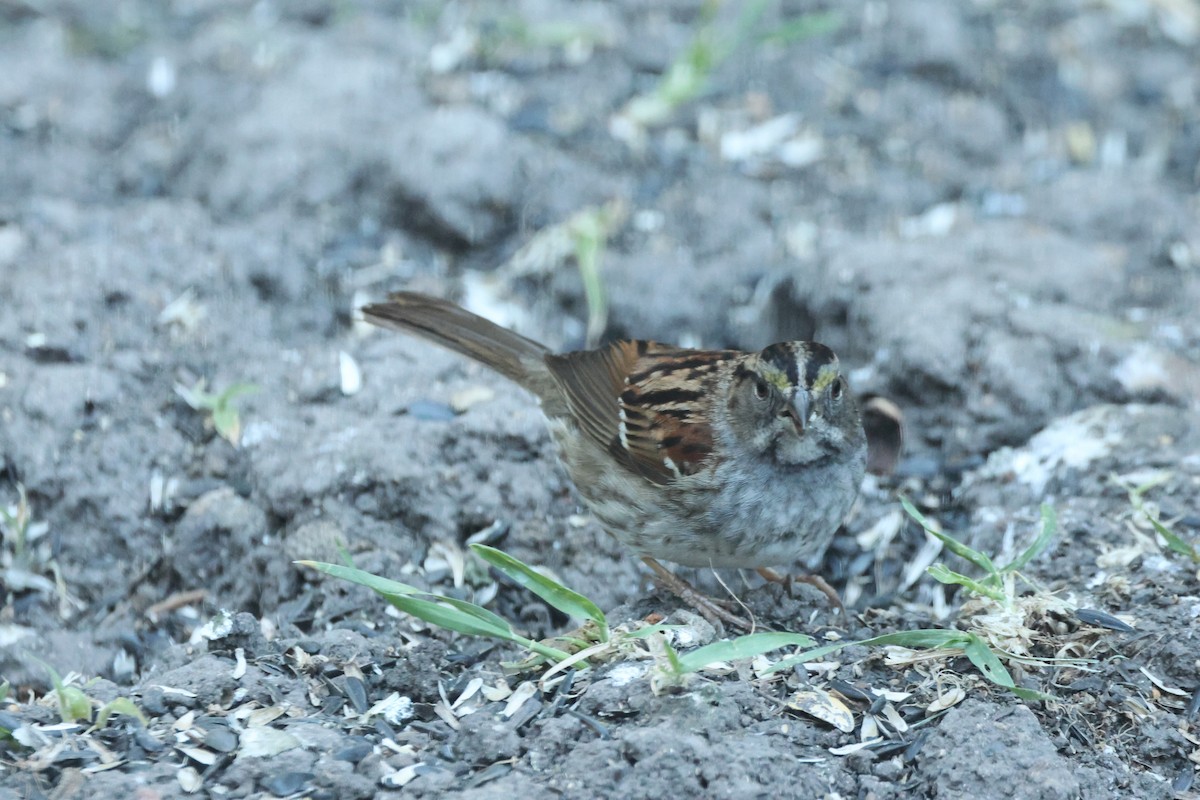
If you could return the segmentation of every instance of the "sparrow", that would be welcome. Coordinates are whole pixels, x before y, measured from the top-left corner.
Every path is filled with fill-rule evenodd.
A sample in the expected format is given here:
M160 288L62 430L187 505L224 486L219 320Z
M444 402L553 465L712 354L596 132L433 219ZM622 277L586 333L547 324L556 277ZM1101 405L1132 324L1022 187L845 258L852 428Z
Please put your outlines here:
M773 344L757 352L687 349L645 340L618 341L596 349L557 354L540 344L444 300L412 292L399 292L361 309L365 318L376 325L419 336L490 367L538 397L561 459L581 498L606 531L637 553L663 583L707 615L747 628L745 621L712 602L658 562L662 560L689 567L754 568L772 581L781 578L771 567L801 564L815 569L858 494L867 459L867 443L859 409L834 351L815 341L792 341ZM839 603L836 593L817 575L797 578L815 584Z

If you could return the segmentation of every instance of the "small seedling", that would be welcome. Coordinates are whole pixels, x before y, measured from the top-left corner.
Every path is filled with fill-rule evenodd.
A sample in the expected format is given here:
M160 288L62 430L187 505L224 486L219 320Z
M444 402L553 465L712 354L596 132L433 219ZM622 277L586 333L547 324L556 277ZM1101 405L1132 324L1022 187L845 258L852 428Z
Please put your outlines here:
M600 269L603 253L608 239L625 216L625 208L619 204L613 203L606 206L588 209L574 216L568 223L568 229L574 244L574 255L583 284L588 310L586 337L588 348L597 346L607 324L608 313L607 296Z
M223 391L216 394L205 392L206 381L201 377L191 389L177 383L174 390L194 410L208 413L215 429L220 436L236 446L240 440L241 430L241 423L238 411L233 402L236 397L260 391L256 385L247 383L234 383Z
M39 659L35 659L40 663L49 675L59 710L60 720L64 723L73 723L80 720L93 722L93 709L99 704L87 695L83 688L76 686L69 675L66 680L62 679L54 668ZM133 701L125 697L120 697L100 706L91 729L95 730L105 727L113 714L120 714L136 718L144 727L148 724L146 719Z
M561 612L585 623L580 629L551 640L537 641L518 634L507 620L477 604L424 591L410 585L373 575L353 567L303 560L297 563L373 590L399 610L439 627L466 635L490 638L518 644L536 657L517 665L523 669L533 669L542 664L553 664L555 670L570 667L586 668L591 660L601 662L627 652L637 641L659 637L672 626L643 626L630 630L611 630L604 614L594 602L503 551L481 544L472 544L471 549L479 557L514 582L533 593ZM669 662L667 671L673 682L714 662L749 657L789 645L812 646L813 639L797 634L759 633L715 643L680 656L662 639L663 651Z
M731 26L716 15L721 3L710 0L702 6L699 22L692 40L665 72L652 91L634 97L624 108L621 115L639 129L654 128L667 123L678 108L702 95L708 88L713 72L727 59L748 41L755 41L786 45L814 36L834 31L841 25L841 17L831 13L805 14L785 21L771 31L756 36L754 31L768 4L767 0L757 0L744 5L735 23Z
M1028 547L1010 563L1002 567L997 567L989 556L960 542L931 524L912 504L907 498L900 498L903 508L927 533L940 541L946 549L984 571L985 575L982 579L976 580L950 569L940 562L929 567L926 572L941 583L961 586L973 594L990 599L1007 611L1013 611L1016 598L1015 578L1020 577L1036 591L1041 590L1020 574L1020 570L1045 551L1057 534L1057 519L1053 508L1046 504L1041 507L1042 525L1040 533Z
M64 682L53 668L43 662L43 666L49 674L58 706L60 720L64 723L72 723L82 719L90 723L92 719L92 705L90 700L80 688L68 682Z
M987 680L998 686L1008 689L1022 699L1033 701L1044 701L1052 698L1044 693L1016 686L1012 676L995 650L986 640L974 633L954 630L924 629L892 633L861 640L843 641L804 651L782 659L769 667L766 674L793 668L800 664L818 660L849 646L856 645L871 647L897 647L944 652L948 656L959 654L965 655Z
M1110 481L1128 493L1130 503L1135 513L1145 520L1162 539L1166 547L1170 551L1188 558L1195 564L1200 564L1200 550L1195 543L1189 542L1173 530L1161 520L1157 504L1147 501L1144 497L1150 490L1170 481L1171 473L1162 472L1138 485L1129 484L1116 475L1110 476Z
M0 587L11 592L37 591L58 596L61 615L68 617L72 606L78 603L69 596L59 565L53 557L47 536L49 525L43 521L34 521L24 486L17 484L18 499L16 504L8 507L0 506ZM47 573L53 576L53 580L46 577Z

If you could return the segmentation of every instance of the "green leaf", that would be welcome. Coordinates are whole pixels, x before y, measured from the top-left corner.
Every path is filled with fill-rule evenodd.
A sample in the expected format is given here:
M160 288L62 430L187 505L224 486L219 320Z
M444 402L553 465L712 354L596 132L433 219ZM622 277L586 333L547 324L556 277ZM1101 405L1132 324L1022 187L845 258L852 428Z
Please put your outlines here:
M944 584L953 585L959 585L976 594L989 597L997 602L1007 606L1009 600L1003 592L949 569L943 564L939 562L928 567L926 572L936 580Z
M868 646L898 646L910 648L962 648L969 636L966 632L950 629L919 629L885 634L862 641L857 643Z
M984 640L975 634L968 634L968 639L963 649L966 656L986 678L992 682L1003 687L1011 689L1015 688L1015 684L1008 670Z
M1012 562L1001 570L1005 572L1017 572L1046 550L1057 534L1057 519L1053 507L1047 504L1041 505L1042 525L1041 531L1033 543Z
M1200 553L1194 545L1188 543L1177 534L1162 524L1159 520L1147 513L1143 512L1159 535L1163 537L1169 550L1189 558L1196 563L1200 563Z
M216 403L219 405L229 405L234 398L243 395L256 393L261 390L257 385L245 382L239 382L231 385L216 396Z
M240 429L240 422L237 410L228 406L218 406L211 412L214 427L220 436L232 442L236 442Z
M542 574L514 557L495 548L482 544L472 544L471 548L478 556L524 588L535 594L553 607L576 619L593 621L600 630L600 641L609 641L609 631L606 617L596 604L586 597L564 586Z
M953 553L961 557L988 573L989 579L993 580L998 579L999 572L990 558L986 555L958 541L949 535L934 529L926 519L906 497L900 497L901 503L905 511L924 528L924 530L942 542L945 547Z
M743 635L734 639L715 642L688 652L679 657L679 666L685 672L694 672L714 662L729 661L749 658L787 646L811 647L815 642L811 637L802 634L771 632Z
M1057 699L1052 695L1037 690L1014 686L1010 690L1016 696L1024 700L1032 702L1042 702L1053 701Z

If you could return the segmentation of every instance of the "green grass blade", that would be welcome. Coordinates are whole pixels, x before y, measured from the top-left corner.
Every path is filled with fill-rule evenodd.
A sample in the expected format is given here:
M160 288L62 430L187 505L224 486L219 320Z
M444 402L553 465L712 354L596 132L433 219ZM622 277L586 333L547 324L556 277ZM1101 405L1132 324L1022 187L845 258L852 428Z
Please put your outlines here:
M1053 701L1058 699L1051 695L1037 690L1014 686L1010 690L1016 696L1024 700L1032 702L1042 702Z
M576 619L593 621L599 628L601 641L608 641L609 631L606 617L599 607L589 599L549 578L514 557L495 548L481 544L472 544L471 548L478 556L524 588L535 594L553 607Z
M471 635L486 635L507 638L512 634L511 626L505 619L482 607L472 603L427 592L407 584L377 576L356 568L322 562L300 561L296 563L314 568L331 576L371 589L397 608L434 624ZM442 619L454 622L461 627L454 627L410 611L396 601L411 597L419 602L412 607L426 611L430 605L444 604L459 613L445 616L440 612L428 612ZM464 615L470 619L459 619L458 614Z
M863 640L839 642L792 655L774 664L767 670L767 674L791 668L798 664L818 659L851 645L874 646L898 646L916 649L937 649L960 650L989 681L1010 690L1023 699L1039 701L1051 699L1048 695L1032 690L1016 687L1011 675L1001 660L985 641L977 635L955 630L933 629L896 632Z
M1045 504L1041 505L1042 524L1041 531L1033 543L1012 562L1001 570L1005 572L1014 572L1020 570L1046 550L1057 535L1058 528L1056 514L1052 506Z
M517 641L516 635L507 622L498 616L493 620L450 605L445 598L425 599L409 595L384 594L381 595L392 605L403 612L445 629L472 636L483 636L512 641Z
M408 595L397 595L383 594L384 598L400 611L442 628L471 636L482 636L512 642L555 662L570 658L569 653L522 636L514 632L506 620L479 606L464 601L437 596L437 600L428 600Z
M772 665L766 672L767 674L791 668L799 664L819 659L836 652L848 646L858 645L867 646L901 646L915 649L962 648L968 635L960 631L939 629L922 629L886 634L863 640L849 640L826 645L789 656Z
M407 584L380 577L356 568L322 562L299 561L295 563L316 569L324 573L373 590L399 610L433 625L466 635L487 637L513 642L555 661L569 657L568 653L516 634L507 620L481 606L466 601L425 592Z
M961 631L950 629L919 629L911 631L903 631L880 635L856 643L868 646L898 646L910 648L962 648L970 635Z
M1147 513L1143 512L1158 534L1165 540L1167 548L1171 551L1189 558L1196 563L1200 563L1200 554L1195 546L1186 542L1177 534L1162 524L1159 520Z
M939 562L927 568L926 572L936 580L944 584L959 585L977 594L988 597L1003 605L1007 606L1009 601L1003 592L949 569L943 564Z
M988 556L961 543L949 535L935 529L906 497L900 497L901 503L905 511L931 535L938 539L951 552L963 558L986 572L991 579L998 576L999 572L992 561Z
M775 44L786 45L814 37L835 32L841 28L844 22L840 14L826 11L802 14L796 17L785 21L761 37L761 41Z
M749 658L787 646L812 647L816 642L808 635L789 633L766 632L741 636L734 639L715 642L686 653L679 657L680 668L686 672L694 672L714 662L739 660Z
M395 594L399 595L418 594L427 594L421 590L407 584L377 576L365 571L350 566L307 560L297 560L295 564L315 569L330 576L363 586L381 594Z

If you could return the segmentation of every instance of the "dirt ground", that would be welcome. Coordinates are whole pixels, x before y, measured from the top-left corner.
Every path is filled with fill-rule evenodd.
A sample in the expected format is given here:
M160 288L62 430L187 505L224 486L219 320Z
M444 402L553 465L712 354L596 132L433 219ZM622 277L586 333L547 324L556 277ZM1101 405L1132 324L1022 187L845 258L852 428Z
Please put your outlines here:
M1193 548L1200 537L1200 12L1196 0L795 2L335 2L1 0L0 25L0 506L5 508L0 604L0 798L425 797L1167 798L1200 796L1200 591ZM578 226L603 216L604 337L637 336L694 345L757 348L780 339L815 337L838 350L857 390L892 398L907 417L906 451L894 475L872 478L822 568L851 606L842 616L814 592L792 598L751 576L721 575L764 626L830 641L935 627L1010 626L1042 664L1007 662L1019 685L1051 696L1027 703L987 680L963 656L860 646L768 678L760 668L783 653L697 673L682 687L661 686L661 658L642 648L551 685L503 667L525 655L513 646L447 633L395 612L373 594L293 565L295 559L341 561L448 595L479 600L536 638L568 631L574 624L463 552L481 536L597 601L615 626L667 614L680 649L715 636L582 512L530 397L484 370L420 342L364 327L354 309L401 287L450 297L560 349L583 347L589 318ZM1058 513L1058 538L1023 571L1034 585L1020 600L1043 604L1018 620L983 620L977 602L924 574L935 560L971 572L898 510L901 493L959 538L1004 563L1036 535L1043 502ZM47 665L96 706L127 697L143 715L63 725ZM236 446L182 395L203 379L214 396L241 382ZM794 709L800 694L840 702L854 722L848 731ZM1147 523L1154 513L1179 537L1175 551ZM715 594L714 575L684 572Z

